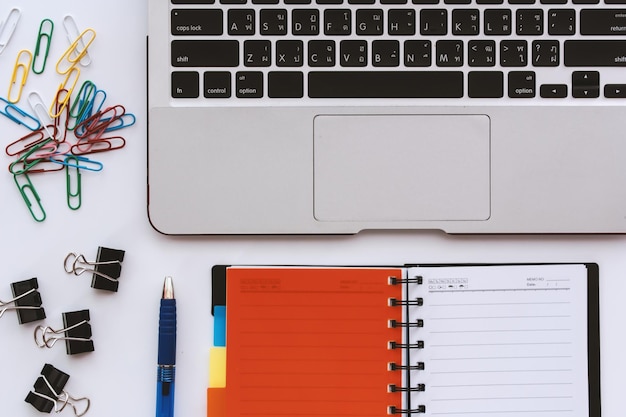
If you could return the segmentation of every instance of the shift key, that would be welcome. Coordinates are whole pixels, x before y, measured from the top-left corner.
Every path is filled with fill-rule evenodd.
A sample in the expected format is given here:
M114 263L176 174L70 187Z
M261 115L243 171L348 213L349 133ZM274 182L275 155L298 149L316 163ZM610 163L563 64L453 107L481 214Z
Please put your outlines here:
M239 63L239 42L235 40L174 40L171 44L171 65L175 67L236 67Z
M572 67L603 66L626 66L626 40L569 40L564 42L564 60L565 66Z

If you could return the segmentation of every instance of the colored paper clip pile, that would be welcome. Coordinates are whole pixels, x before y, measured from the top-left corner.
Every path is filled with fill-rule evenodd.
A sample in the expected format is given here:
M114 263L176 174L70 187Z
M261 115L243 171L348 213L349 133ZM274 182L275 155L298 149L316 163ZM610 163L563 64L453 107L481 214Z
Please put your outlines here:
M46 214L39 195L31 180L31 175L65 170L66 198L68 207L74 211L82 206L82 171L96 172L103 170L103 164L86 156L121 149L127 144L125 138L117 134L119 130L135 124L135 116L127 112L123 105L104 106L108 95L91 81L84 81L76 94L74 94L81 72L79 65L88 65L92 62L87 50L97 36L93 29L79 30L72 16L65 16L63 23L70 45L57 61L56 72L63 77L51 105L47 106L39 93L31 92L26 96L32 114L17 105L21 101L30 72L37 75L44 74L54 30L54 23L49 19L41 20L34 54L23 48L17 55L6 100L0 96L0 114L31 131L6 146L6 154L14 158L8 169L32 217L38 222L46 220ZM8 19L11 23L11 35L19 19L19 9L13 8ZM0 54L11 36L1 34L7 27L0 27Z

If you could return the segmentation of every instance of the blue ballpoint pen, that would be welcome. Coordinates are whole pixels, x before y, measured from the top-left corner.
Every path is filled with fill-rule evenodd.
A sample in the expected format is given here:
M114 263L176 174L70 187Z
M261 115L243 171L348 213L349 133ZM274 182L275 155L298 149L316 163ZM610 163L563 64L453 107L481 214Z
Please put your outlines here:
M163 293L160 303L157 377L157 386L156 417L173 417L174 413L175 364L176 360L176 301L174 297L174 291L172 277L166 277L164 282Z

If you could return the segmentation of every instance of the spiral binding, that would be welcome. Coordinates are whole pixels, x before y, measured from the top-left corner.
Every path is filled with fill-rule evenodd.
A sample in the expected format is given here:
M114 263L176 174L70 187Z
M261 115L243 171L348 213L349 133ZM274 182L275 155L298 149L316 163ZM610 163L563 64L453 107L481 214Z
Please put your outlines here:
M427 408L423 405L419 405L415 409L405 409L392 406L387 407L389 414L394 415L424 414ZM426 389L426 385L421 383L414 386L408 387L398 386L394 384L388 385L388 390L393 393L398 392L412 393L417 392L424 392ZM389 328L420 328L424 326L424 322L421 318L410 322L404 322L391 319L389 322ZM423 299L419 297L409 300L400 300L393 298L389 298L389 305L393 307L404 306L410 307L413 306L418 307L423 305ZM424 349L424 341L419 340L414 343L400 343L393 341L389 341L389 349ZM413 365L405 365L393 363L389 363L389 371L395 371L401 370L403 371L424 370L425 366L424 362L418 362ZM423 280L421 276L414 276L416 277L405 278L389 277L389 284L393 285L412 284L421 285Z

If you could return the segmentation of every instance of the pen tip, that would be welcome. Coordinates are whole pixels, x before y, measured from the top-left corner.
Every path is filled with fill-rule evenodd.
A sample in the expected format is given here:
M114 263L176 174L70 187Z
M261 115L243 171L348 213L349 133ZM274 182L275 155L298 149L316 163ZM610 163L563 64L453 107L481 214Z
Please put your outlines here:
M162 298L165 299L174 299L174 290L172 277L168 276L165 279L163 289L163 293Z

